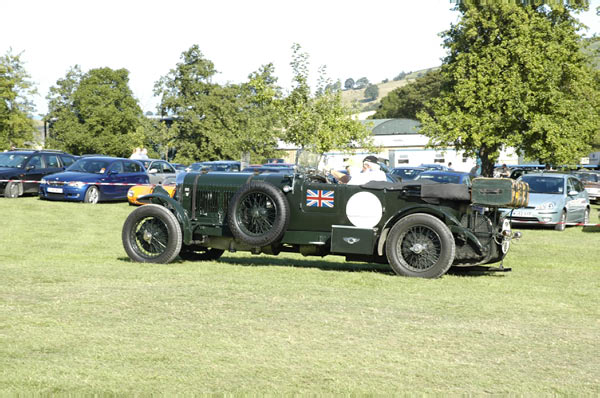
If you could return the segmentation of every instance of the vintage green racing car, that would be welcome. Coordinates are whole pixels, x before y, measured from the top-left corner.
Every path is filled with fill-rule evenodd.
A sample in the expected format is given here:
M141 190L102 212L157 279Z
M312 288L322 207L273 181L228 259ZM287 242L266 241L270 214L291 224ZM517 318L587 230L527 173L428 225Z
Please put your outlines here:
M478 266L501 262L509 250L511 240L521 234L511 232L509 221L503 218L497 208L511 206L506 200L499 200L499 193L506 189L506 183L500 179L483 179L486 184L481 190L476 178L471 188L463 184L442 184L428 181L388 182L370 182L362 186L337 184L314 168L299 164L294 171L262 173L192 172L179 175L174 198L158 190L139 199L149 204L139 207L128 216L122 229L122 239L125 250L131 259L138 262L169 263L178 256L185 260L216 260L226 251L244 251L276 255L282 252L296 252L308 256L342 255L349 261L387 263L399 275L429 278L441 277L453 266ZM471 190L478 190L477 201L471 200Z

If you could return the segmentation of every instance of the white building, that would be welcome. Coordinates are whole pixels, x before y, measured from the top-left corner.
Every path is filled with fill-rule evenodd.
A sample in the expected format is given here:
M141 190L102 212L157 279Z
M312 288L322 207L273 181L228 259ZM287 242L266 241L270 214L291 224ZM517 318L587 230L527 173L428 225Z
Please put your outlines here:
M462 151L456 151L453 147L425 148L430 139L419 133L419 122L411 119L376 119L362 121L370 125L375 145L383 149L375 156L388 160L390 167L406 166L418 166L422 164L438 163L445 165L452 164L452 168L458 171L469 171L475 164L475 159L465 157ZM349 158L348 154L334 151L325 154L323 161L326 168L343 168L344 158ZM502 151L497 163L518 164L518 157L514 151ZM350 157L360 160L371 153L359 150ZM292 148L279 148L283 150Z

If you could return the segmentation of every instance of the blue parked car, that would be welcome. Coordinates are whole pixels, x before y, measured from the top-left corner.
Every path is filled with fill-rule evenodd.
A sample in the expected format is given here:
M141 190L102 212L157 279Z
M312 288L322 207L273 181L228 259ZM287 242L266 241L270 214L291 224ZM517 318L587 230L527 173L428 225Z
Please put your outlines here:
M555 230L563 231L568 223L589 223L590 205L588 194L582 182L573 175L557 173L542 173L538 172L521 176L519 180L527 182L530 190L528 206L512 210L504 208L503 213L511 215L511 224L532 224L553 226Z
M40 199L75 201L80 201L86 203L96 203L100 201L127 200L127 191L132 185L149 184L149 178L142 164L136 160L107 157L83 157L77 161L63 172L49 175L42 179L39 190Z
M428 169L421 167L400 166L392 169L391 172L394 176L400 177L402 181L406 181L413 180L421 173Z
M422 172L416 176L415 180L427 180L439 183L443 183L464 184L471 187L471 179L470 174L465 172L451 171L445 171L429 170Z

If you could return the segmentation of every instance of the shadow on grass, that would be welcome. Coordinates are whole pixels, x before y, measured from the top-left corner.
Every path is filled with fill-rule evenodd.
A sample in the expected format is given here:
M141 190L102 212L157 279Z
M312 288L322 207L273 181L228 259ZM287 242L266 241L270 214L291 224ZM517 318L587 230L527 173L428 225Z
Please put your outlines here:
M349 262L339 261L326 261L315 259L293 259L262 256L234 257L228 257L226 255L220 259L215 261L236 266L251 267L265 267L274 266L296 268L315 269L319 269L323 271L348 272L372 272L395 277L397 276L387 264ZM494 271L493 267L477 266L471 267L451 267L447 274L451 275L476 277L477 276L501 276L511 270L500 271ZM118 260L125 262L133 262L127 257L119 257ZM172 263L179 264L187 262L178 258Z

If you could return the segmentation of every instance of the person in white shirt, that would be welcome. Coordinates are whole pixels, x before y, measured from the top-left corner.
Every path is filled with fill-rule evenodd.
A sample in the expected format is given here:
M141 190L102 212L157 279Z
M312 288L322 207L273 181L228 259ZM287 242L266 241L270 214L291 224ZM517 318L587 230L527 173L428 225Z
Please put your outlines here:
M130 159L141 159L141 150L138 146L137 148L135 148L131 156L130 155Z
M362 170L356 174L351 168L349 177L339 171L333 170L330 171L333 176L341 183L346 183L349 185L363 185L370 181L387 181L387 175L381 170L379 165L375 156L370 155L363 159L363 163Z

